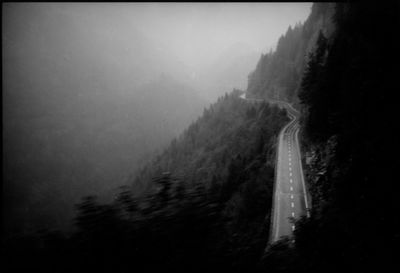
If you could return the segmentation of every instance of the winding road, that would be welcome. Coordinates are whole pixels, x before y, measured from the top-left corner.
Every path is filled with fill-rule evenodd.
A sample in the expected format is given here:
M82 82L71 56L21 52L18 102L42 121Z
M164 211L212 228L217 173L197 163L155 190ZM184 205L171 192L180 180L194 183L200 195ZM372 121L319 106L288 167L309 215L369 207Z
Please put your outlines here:
M305 186L298 137L300 127L298 121L300 113L289 104L284 102L277 102L286 109L291 120L281 131L279 135L277 160L274 196L272 215L272 223L270 239L271 243L278 241L283 236L291 236L296 227L291 219L297 219L305 215L309 216L307 195Z
M286 108L288 114L291 120L281 131L278 138L278 145L276 169L273 202L271 230L270 231L270 243L273 243L286 236L291 236L296 227L292 220L306 215L309 216L309 208L303 174L298 136L300 127L298 121L300 113L289 104L281 101L269 101L275 103L282 107ZM239 96L243 99L254 101L263 101L256 99L247 99L245 94Z

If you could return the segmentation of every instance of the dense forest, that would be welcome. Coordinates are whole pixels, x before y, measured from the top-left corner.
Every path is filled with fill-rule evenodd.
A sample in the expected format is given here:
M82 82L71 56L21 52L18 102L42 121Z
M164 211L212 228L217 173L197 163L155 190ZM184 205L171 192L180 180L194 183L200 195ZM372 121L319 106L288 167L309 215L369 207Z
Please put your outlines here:
M88 196L77 205L76 230L72 235L64 235L60 232L43 230L29 237L12 238L6 242L9 267L16 269L27 269L44 272L73 272L78 268L83 271L103 271L124 272L132 267L139 270L172 270L186 272L201 272L220 269L238 272L256 267L268 241L273 189L276 139L282 125L288 121L285 110L266 103L250 103L240 98L241 91L235 89L204 110L204 114L149 165L140 172L133 186L122 187L110 204L103 204L94 196ZM138 188L141 184L146 186L139 195L131 190ZM19 264L19 257L27 257L28 261Z
M276 135L285 116L278 117L274 112L270 113L270 108L260 103L265 119L264 123L254 122L254 118L260 119L258 105L248 106L248 102L238 97L240 93L238 89L231 93L219 98L217 102L204 110L203 115L195 122L190 125L179 138L173 140L170 145L164 152L154 159L152 163L141 170L135 180L133 185L136 190L142 184L151 187L151 177L159 176L164 172L169 172L177 176L184 177L188 184L202 184L205 188L218 183L216 181L225 181L229 172L230 160L236 156L249 157L263 150L264 145L271 147L276 142L270 135ZM271 154L265 154L265 157L271 160ZM273 149L268 151L272 153ZM277 111L274 107L273 111Z

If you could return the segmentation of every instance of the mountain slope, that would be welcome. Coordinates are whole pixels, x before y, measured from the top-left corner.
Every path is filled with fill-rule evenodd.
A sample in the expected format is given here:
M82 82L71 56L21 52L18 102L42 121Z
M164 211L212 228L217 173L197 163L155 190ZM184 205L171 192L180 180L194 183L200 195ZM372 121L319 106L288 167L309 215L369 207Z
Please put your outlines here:
M194 184L200 183L205 186L209 186L213 180L224 180L227 170L229 160L239 154L246 157L246 153L260 153L249 148L255 145L266 145L259 134L265 134L265 139L270 139L272 135L276 135L284 118L283 114L276 118L278 110L274 108L271 113L268 105L264 105L251 107L248 102L238 97L239 91L235 90L233 93L220 97L216 103L212 104L209 108L204 110L203 115L195 122L190 125L179 138L173 140L171 144L167 147L161 155L154 159L152 163L141 171L136 180L141 182L150 181L152 177L160 175L164 172L169 172L174 175L187 177L186 181ZM266 118L265 125L260 125L261 117L256 115L256 111L261 112ZM232 147L233 143L238 147ZM275 142L272 138L270 141ZM257 119L252 122L255 117Z
M267 244L270 212L272 197L276 138L283 124L288 121L285 111L265 103L252 104L238 97L241 92L237 90L226 95L206 109L201 117L194 122L157 157L140 171L132 186L122 188L107 205L93 197L84 198L77 206L76 231L66 238L58 233L47 233L41 237L28 237L7 242L7 262L15 268L34 269L40 272L60 264L65 264L60 272L71 272L79 268L85 271L99 271L111 269L115 272L124 272L133 267L138 270L186 272L224 271L241 272L254 269ZM18 257L24 257L30 262L18 263ZM33 257L27 252L35 249Z
M312 50L319 32L321 30L328 36L333 32L333 26L331 20L334 4L330 3L315 3L312 7L312 12L304 24L298 24L292 28L291 25L287 30L286 34L281 36L279 40L275 51L262 55L254 71L249 75L247 91L248 96L277 99L293 102L297 102L297 96L298 88L305 66L307 59L304 57Z

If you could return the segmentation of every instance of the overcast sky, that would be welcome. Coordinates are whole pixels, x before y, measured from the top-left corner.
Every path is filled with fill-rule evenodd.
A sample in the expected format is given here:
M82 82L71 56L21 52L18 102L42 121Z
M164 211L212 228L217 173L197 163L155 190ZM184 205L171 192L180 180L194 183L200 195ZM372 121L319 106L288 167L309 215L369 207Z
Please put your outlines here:
M152 65L175 75L179 68L192 75L200 75L210 70L212 74L219 74L213 68L225 69L223 65L242 56L255 62L242 73L242 86L246 85L248 73L254 68L259 54L268 52L270 48L274 49L280 36L284 34L290 25L294 26L297 22L304 22L309 15L312 3L9 3L3 6L3 43L12 37L20 37L19 42L26 45L33 59L40 50L48 52L49 57L53 49L67 48L81 59L93 54L107 63L106 67L126 64L127 68L115 73L123 74L133 70L139 79L145 80L145 76L137 72L139 68L145 71ZM163 62L179 64L172 68L162 68ZM57 54L53 57L55 63ZM241 63L237 66L246 66ZM124 57L118 59L119 55Z
M266 52L270 46L275 46L279 36L286 32L287 28L305 20L310 13L311 3L153 3L151 4L120 4L126 7L126 14L131 16L132 21L137 27L155 38L161 39L163 43L169 45L184 62L195 65L214 57L227 48L237 43L242 43L257 51Z
M242 44L242 47L261 52L267 52L271 46L275 47L280 35L284 34L289 26L305 20L309 14L312 3L61 3L54 4L48 3L31 5L58 6L63 5L67 12L77 12L89 16L99 16L107 21L114 21L118 20L117 25L121 23L136 29L143 33L164 47L166 46L185 63L192 67L196 67L209 64L220 54L233 45Z

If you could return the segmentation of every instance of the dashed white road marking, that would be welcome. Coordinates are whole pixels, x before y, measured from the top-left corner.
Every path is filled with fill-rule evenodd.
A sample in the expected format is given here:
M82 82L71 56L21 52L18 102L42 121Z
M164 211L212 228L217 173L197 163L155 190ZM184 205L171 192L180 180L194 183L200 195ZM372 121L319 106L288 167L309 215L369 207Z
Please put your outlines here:
M290 176L292 176L292 172L290 172Z
M291 199L295 198L294 197L292 193L291 195Z
M293 181L294 180L290 179L290 183L293 183Z
M292 201L291 203L291 207L293 208L294 207L294 203Z
M295 216L294 212L290 213L292 214L292 217L296 217Z
M293 191L293 187L290 187L290 191Z
M292 226L292 231L296 230L295 229L295 226L293 224Z
M293 168L289 167L289 171L292 171L292 169Z

